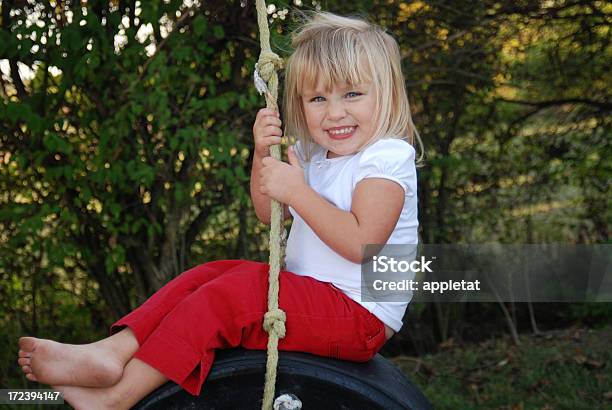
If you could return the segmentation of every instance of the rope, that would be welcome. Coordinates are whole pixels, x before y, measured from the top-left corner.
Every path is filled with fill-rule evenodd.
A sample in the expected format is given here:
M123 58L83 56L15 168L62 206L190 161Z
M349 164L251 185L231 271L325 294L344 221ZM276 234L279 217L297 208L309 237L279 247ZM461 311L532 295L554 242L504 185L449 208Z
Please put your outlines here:
M263 328L269 335L267 347L267 359L264 392L262 410L272 409L275 387L278 359L278 339L285 337L285 325L286 315L278 306L279 276L282 254L281 243L283 235L281 231L282 217L282 205L277 201L272 199L271 210L270 249L269 266L268 311L264 316ZM282 68L282 59L271 50L270 43L270 37L265 0L256 0L257 18L259 28L261 53L256 68L255 77L256 83L259 75L268 85L262 90L265 95L267 108L271 108L278 111L277 99L278 91L278 77L276 70ZM276 159L281 159L280 145L272 145L270 149L271 156Z

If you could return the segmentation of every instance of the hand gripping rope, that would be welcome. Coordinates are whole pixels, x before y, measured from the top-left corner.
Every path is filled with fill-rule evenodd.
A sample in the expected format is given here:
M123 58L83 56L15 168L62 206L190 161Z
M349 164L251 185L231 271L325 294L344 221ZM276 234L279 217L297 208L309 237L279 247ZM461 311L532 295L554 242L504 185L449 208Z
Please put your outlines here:
M285 325L286 317L285 312L278 308L279 276L281 262L283 251L281 244L286 234L282 228L282 206L277 200L272 200L271 214L269 272L268 311L264 316L263 327L269 335L267 347L267 360L262 410L272 410L272 401L274 397L278 358L278 339L285 337ZM255 66L254 79L255 85L260 94L265 94L266 107L278 111L277 99L278 91L278 76L276 70L282 68L282 59L271 50L269 38L270 37L265 0L256 0L257 16L260 35L260 43L261 51L258 62ZM274 402L274 409L301 409L301 403L295 396L283 395ZM270 149L271 156L276 159L281 159L280 145L272 145Z

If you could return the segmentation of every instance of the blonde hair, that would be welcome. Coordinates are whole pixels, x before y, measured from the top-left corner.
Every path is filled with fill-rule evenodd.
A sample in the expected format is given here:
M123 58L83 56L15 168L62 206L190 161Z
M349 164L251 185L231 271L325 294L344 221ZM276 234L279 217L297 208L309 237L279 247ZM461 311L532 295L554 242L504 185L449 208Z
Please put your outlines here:
M376 104L379 109L373 118L375 131L371 140L363 146L361 150L382 138L398 138L405 139L413 146L416 140L422 148L421 140L413 123L401 68L401 60L399 48L395 40L380 27L360 19L340 16L325 12L315 12L294 32L292 39L293 52L288 60L285 75L284 103L285 113L285 135L299 137L306 162L310 160L316 146L309 134L303 111L301 94L305 88L313 88L320 84L329 90L336 84L347 83L351 85L371 83L376 93Z

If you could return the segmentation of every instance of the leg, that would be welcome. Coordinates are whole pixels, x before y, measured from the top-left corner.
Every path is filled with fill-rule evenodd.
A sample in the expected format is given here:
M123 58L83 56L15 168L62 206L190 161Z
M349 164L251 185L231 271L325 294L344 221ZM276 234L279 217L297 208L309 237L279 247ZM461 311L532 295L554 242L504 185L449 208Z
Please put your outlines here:
M124 367L139 347L138 343L132 331L127 328L111 336L90 344L81 345L63 344L51 340L28 337L22 337L19 341L20 349L18 363L22 368L28 380L53 385L108 386L115 384L121 377Z
M227 272L222 276L203 285L177 305L171 312L167 314L133 356L152 366L193 395L198 394L213 362L216 349L240 346L242 334L251 332L253 328L260 328L266 308L266 292L264 282L269 268L266 264L254 262L245 262L237 268Z
M384 323L366 309L331 284L319 281L309 277L297 275L283 270L280 275L279 307L286 313L286 337L280 340L278 347L280 351L297 351L339 359L362 362L370 360L386 342ZM266 349L267 336L259 326L242 340L242 346L249 349Z
M222 277L207 283L177 305L161 322L136 353L134 357L152 366L193 395L198 395L214 359L215 350L240 346L250 349L265 349L268 337L262 328L263 316L267 309L268 264L251 262L229 272ZM300 351L325 356L357 361L368 361L385 342L384 324L363 307L329 284L287 272L281 272L281 283L280 306L287 314L287 336L279 342L279 350Z
M120 378L125 365L145 339L167 313L171 310L182 300L203 284L218 277L226 271L245 262L238 260L228 260L208 263L192 268L170 282L155 294L140 307L113 325L111 329L112 336L94 343L83 345L62 344L49 340L23 336L19 341L20 348L18 361L28 380L54 385L73 385L99 387L112 385Z
M223 274L230 271L240 265L249 262L240 260L221 260L200 265L184 272L164 286L148 299L139 307L113 324L110 329L112 334L127 326L132 329L140 346L156 328L166 315L174 309L177 305L201 286L217 278Z
M55 390L60 391L63 395L65 400L76 409L129 409L147 395L168 380L164 375L145 363L137 359L133 359L128 362L121 378L118 383L110 387L104 388L96 388L76 386L53 386Z

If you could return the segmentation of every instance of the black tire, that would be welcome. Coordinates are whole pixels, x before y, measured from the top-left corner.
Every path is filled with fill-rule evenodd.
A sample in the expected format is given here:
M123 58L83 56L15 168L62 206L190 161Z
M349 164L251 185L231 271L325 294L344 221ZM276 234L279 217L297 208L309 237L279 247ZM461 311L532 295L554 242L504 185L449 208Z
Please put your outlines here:
M285 393L293 393L303 402L302 409L430 409L431 405L421 391L404 376L400 371L379 355L366 363L358 363L329 359L301 353L280 352L276 390L276 397ZM139 410L206 409L260 409L263 390L266 356L265 351L251 351L240 349L218 350L214 364L202 388L202 393L198 396L192 396L175 384L170 382L162 386L138 403L134 408Z

